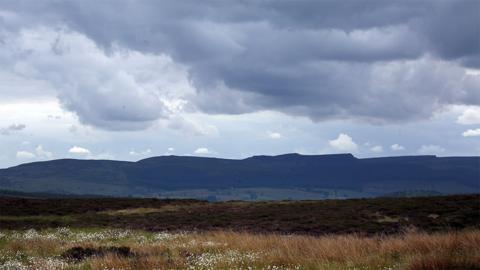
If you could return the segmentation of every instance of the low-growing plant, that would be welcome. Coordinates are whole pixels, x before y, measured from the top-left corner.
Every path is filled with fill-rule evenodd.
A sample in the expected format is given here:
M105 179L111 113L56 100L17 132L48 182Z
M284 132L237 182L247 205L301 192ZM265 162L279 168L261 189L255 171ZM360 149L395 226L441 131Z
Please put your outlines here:
M171 269L204 270L208 269L283 270L346 269L355 270L388 270L479 269L480 247L480 230L467 230L455 232L427 233L411 230L395 235L362 236L357 234L317 236L268 234L257 234L226 231L198 232L181 232L177 233L103 229L80 229L58 228L59 229L1 231L0 238L6 243L0 247L0 270L25 269L89 269L96 270L117 269Z

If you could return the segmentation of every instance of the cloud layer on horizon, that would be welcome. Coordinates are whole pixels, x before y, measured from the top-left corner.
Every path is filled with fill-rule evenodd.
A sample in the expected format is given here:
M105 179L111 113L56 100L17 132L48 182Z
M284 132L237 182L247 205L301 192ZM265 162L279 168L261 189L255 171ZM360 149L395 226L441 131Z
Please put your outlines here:
M467 68L480 68L478 13L480 1L424 1L418 2L380 1L340 3L336 1L237 1L233 2L161 1L88 1L45 1L33 3L29 1L5 1L0 4L0 38L2 74L38 86L17 95L42 95L45 88L53 89L64 108L76 113L82 122L103 129L130 130L147 128L159 119L171 119L173 127L179 126L177 112L196 111L211 114L236 114L267 110L280 111L287 114L306 116L315 121L338 119L352 119L372 123L394 123L426 119L450 105L480 105L480 76L468 74ZM0 95L11 97L17 93L7 90Z

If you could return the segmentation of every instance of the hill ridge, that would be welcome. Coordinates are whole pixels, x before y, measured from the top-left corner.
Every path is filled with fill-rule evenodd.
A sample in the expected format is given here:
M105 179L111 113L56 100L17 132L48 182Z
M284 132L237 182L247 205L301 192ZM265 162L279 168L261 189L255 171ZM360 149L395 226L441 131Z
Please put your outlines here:
M178 196L181 191L204 190L203 195L196 194L190 195L202 199L206 196L217 196L216 190L225 193L229 190L242 190L254 199L262 196L260 190L264 193L272 192L264 189L285 190L295 190L304 194L298 197L313 198L317 195L334 194L338 197L366 197L410 190L426 190L443 194L479 192L480 178L480 157L401 156L373 158L358 158L351 154L305 155L291 153L274 156L254 156L242 159L232 159L213 157L183 156L158 156L135 161L63 159L28 163L0 170L0 189L28 192L44 192L132 196ZM344 192L339 195L338 190Z

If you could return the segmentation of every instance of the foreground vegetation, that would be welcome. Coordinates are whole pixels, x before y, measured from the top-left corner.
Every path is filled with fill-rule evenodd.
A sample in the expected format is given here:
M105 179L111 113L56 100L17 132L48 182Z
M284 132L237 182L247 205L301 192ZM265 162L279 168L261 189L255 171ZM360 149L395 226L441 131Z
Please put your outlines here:
M321 201L220 202L216 203L194 200L170 200L114 198L80 198L44 199L0 197L0 270L10 270L97 269L101 270L170 269L200 270L215 269L260 270L340 269L359 270L444 270L448 269L467 270L480 269L480 195L463 195L456 196L413 198L389 198Z
M262 269L275 270L298 269L401 269L418 270L451 269L480 269L480 230L468 230L457 232L425 234L412 230L393 236L332 235L319 237L309 236L243 233L222 231L197 233L176 233L102 229L81 229L58 228L42 230L3 231L0 235L0 269L132 269Z

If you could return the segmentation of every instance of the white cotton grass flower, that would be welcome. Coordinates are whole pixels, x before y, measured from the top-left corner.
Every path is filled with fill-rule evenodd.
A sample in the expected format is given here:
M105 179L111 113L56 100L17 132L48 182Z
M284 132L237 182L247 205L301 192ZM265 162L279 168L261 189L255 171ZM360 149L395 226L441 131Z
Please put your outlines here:
M29 270L29 268L21 262L20 262L16 260L8 260L6 261L0 265L0 270Z
M66 269L70 266L68 263L58 258L52 257L43 258L37 257L28 257L20 259L15 257L16 258L8 258L7 260L3 260L3 263L0 262L0 270L61 270Z
M154 234L153 239L156 241L165 242L170 241L177 240L180 238L187 236L187 233L185 232L180 232L172 233L164 231L165 232L161 232Z
M38 233L35 229L31 229L27 230L23 235L23 238L26 239L35 239L40 237Z
M64 238L70 237L73 233L70 228L66 227L60 227L58 228L57 228L55 233L60 236Z
M159 232L161 233L156 233L153 238L154 238L155 241L168 241L176 238L176 235L166 232Z
M248 263L252 263L260 259L260 253L252 252L240 252L236 250L229 250L223 253L218 253L206 252L199 255L195 255L188 257L189 269L210 269L216 267L221 264L222 265L227 264L231 265L233 264Z

